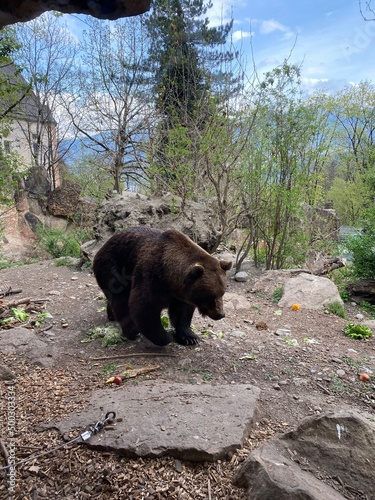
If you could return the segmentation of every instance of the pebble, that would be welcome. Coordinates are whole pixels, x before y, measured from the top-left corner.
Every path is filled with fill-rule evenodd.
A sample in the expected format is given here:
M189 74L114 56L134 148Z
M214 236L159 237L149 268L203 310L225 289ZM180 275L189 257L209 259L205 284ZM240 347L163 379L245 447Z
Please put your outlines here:
M233 337L239 338L243 338L246 337L246 333L242 331L238 330L234 330L229 334Z
M52 290L47 293L50 295L54 295L58 296L62 294L58 291L56 290Z
M282 336L290 336L291 334L291 330L287 328L278 328L275 333L275 335Z
M357 315L356 313L356 317L355 315L356 319L357 319L361 321L366 317L362 314L360 313L358 313Z
M275 390L281 390L281 388L279 384L274 384L273 387Z
M346 374L346 372L344 370L340 369L336 371L336 373L339 378L343 378Z
M338 358L335 357L330 360L333 362L338 363L342 363L342 360Z

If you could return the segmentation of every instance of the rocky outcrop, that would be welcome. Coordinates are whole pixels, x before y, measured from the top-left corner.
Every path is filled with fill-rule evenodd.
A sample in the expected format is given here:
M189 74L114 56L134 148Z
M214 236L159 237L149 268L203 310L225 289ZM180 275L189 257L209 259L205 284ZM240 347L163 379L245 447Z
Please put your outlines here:
M27 21L36 17L46 11L52 10L64 13L86 14L91 15L100 19L117 19L121 17L126 17L138 15L144 13L150 8L151 0L58 0L54 1L48 0L4 0L0 6L0 28L10 24Z
M106 240L116 232L132 226L147 226L163 230L174 228L185 234L207 251L211 253L216 250L221 240L221 234L218 228L218 222L214 213L203 205L192 201L185 201L183 208L182 201L179 197L169 194L159 198L147 196L131 192L126 192L115 195L105 202L98 212L95 225L96 239L82 245L82 251L87 258L92 259L98 249L103 245Z
M374 498L373 489L375 482L375 474L373 466L375 458L375 423L351 410L342 410L306 418L300 423L296 430L282 435L267 442L250 454L237 472L234 478L235 485L246 489L249 500L342 500L357 491L364 498Z

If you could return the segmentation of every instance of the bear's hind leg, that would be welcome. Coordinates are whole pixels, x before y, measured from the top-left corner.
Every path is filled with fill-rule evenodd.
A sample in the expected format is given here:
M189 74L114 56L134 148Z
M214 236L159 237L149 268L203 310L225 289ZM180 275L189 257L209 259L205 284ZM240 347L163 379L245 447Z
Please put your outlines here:
M153 343L158 346L164 346L168 344L172 341L172 337L162 326L160 317L161 311L159 308L154 307L151 305L143 304L143 308L138 312L134 318L133 318L143 336L144 336Z
M107 302L107 315L108 321L115 321L115 317L111 306L109 302Z
M134 340L137 336L139 334L139 330L131 319L129 315L129 310L127 300L126 296L126 300L112 300L111 302L110 309L114 320L116 320L120 325L122 332L123 336L130 340ZM109 313L108 316L109 319Z
M179 299L172 299L168 311L171 323L175 330L174 338L176 342L182 345L197 345L199 342L198 336L194 334L191 328L191 323L192 319L195 309L195 307L191 305L178 300Z

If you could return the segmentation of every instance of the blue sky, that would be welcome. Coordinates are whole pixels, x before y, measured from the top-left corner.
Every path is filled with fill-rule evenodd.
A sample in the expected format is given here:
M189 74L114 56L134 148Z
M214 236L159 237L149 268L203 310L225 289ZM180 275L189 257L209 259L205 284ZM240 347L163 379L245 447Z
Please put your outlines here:
M375 83L375 21L366 22L361 15L357 0L213 0L213 6L207 14L213 25L234 18L234 38L247 54L251 54L251 44L257 69L260 75L280 64L291 54L290 62L302 64L303 83L307 90L322 88L333 92L340 89L345 85L367 79Z
M246 56L250 73L253 66L251 53L254 55L255 65L259 76L277 66L290 56L290 63L302 64L302 81L305 88L309 92L319 89L323 89L332 92L342 89L346 84L355 84L362 80L371 80L375 85L375 21L365 21L360 12L358 0L212 0L213 7L206 12L212 25L217 25L234 18L233 40ZM77 34L85 27L83 22L84 16L67 16L63 16L73 33ZM364 6L367 0L361 0Z

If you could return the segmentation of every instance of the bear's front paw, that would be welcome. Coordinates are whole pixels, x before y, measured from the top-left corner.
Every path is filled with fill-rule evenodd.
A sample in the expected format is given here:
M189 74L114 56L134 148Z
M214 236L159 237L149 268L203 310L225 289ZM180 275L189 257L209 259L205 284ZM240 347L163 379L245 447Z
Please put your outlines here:
M174 340L181 345L190 346L198 345L199 343L199 338L191 331L192 332L179 333L175 333L174 336Z

